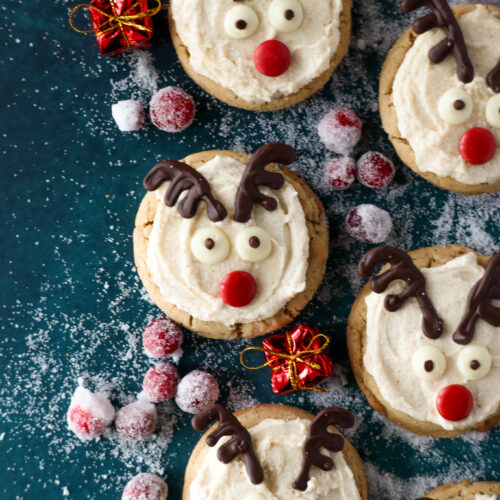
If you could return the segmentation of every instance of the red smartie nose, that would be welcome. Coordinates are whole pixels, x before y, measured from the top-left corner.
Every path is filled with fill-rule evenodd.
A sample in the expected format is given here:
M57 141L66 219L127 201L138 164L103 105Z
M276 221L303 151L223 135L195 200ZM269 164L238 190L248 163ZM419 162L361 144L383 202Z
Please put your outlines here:
M262 74L269 77L277 77L287 71L291 63L291 55L287 46L283 43L277 40L267 40L257 46L254 52L254 64L257 70Z
M439 414L446 420L456 422L464 419L468 417L472 411L474 402L473 401L473 397L470 391L462 385L455 384L444 387L438 394L436 400L436 407Z
M228 305L234 307L243 307L251 303L256 294L257 286L256 281L250 273L243 271L234 271L225 275L220 284L219 290L222 300Z
M495 154L497 145L495 138L489 130L481 127L474 127L465 132L459 142L459 150L464 160L472 165L481 165L489 161Z

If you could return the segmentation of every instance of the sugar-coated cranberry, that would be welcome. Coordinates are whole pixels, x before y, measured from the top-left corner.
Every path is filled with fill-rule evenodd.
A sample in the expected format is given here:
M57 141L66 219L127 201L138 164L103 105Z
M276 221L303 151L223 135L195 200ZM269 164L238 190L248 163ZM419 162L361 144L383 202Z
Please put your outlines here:
M360 241L370 243L380 243L386 240L392 230L392 219L388 212L373 205L369 204L363 204L356 207L350 211L346 219L346 228L349 234L354 238Z
M291 55L287 46L283 43L277 40L268 40L259 44L254 51L254 64L257 70L262 74L269 77L275 77L279 76L287 71L291 63Z
M359 141L361 137L362 122L355 112L349 109L339 108L331 111L324 116L318 125L318 133L321 141L329 150L342 155L349 155L354 147Z
M352 158L343 156L345 157L339 157L329 160L325 166L324 177L329 186L336 190L344 190L351 186L355 179L356 175L356 167L355 162Z
M395 168L393 162L380 153L371 151L362 155L357 162L357 178L359 182L368 187L375 188L383 188L389 185L393 180L395 173Z
M145 110L140 102L133 100L123 100L112 105L112 115L114 120L120 131L126 132L139 130L144 124L146 117Z
M166 500L168 493L168 487L164 480L154 474L148 473L140 473L132 478L126 485L122 495L122 500Z
M461 138L459 145L459 150L464 160L472 165L482 165L492 159L495 154L497 146L494 135L487 129L479 127L475 127L466 131Z
M169 86L161 89L153 95L150 104L150 117L153 124L160 129L167 132L178 132L183 130L191 124L194 118L195 110L195 105L193 97L178 87Z
M219 387L216 379L209 373L199 370L194 370L182 378L178 386L175 400L180 409L186 412L194 414L198 413L207 405L215 403L219 396Z
M449 421L459 421L468 417L472 411L474 403L472 394L465 386L458 384L454 384L445 387L439 391L436 401L436 407L439 414L445 419Z
M177 386L179 382L179 376L177 370L173 364L161 362L149 369L145 376L143 383L143 388L147 397L148 397L151 402L157 403L165 401L174 397L176 392Z
M115 411L108 399L99 394L95 394L83 387L79 386L73 394L67 415L67 422L69 427L80 439L85 440L93 439L101 435L105 429L112 423L115 416Z
M151 436L155 429L157 421L157 414L156 407L152 404L146 401L137 401L123 407L117 411L115 419L115 426L118 434L125 438L135 441L145 440Z
M155 358L163 358L173 353L181 346L183 339L183 335L179 326L169 318L160 318L154 320L148 324L143 334L143 346L148 356Z
M257 285L255 280L251 274L245 271L234 271L224 276L224 277L221 281L219 289L220 295L223 301L230 306L235 307L243 307L251 303L255 296L257 289Z

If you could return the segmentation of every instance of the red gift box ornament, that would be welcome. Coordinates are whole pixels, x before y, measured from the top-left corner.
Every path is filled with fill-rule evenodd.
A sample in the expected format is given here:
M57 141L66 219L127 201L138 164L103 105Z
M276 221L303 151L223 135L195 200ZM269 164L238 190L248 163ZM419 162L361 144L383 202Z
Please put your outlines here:
M333 373L333 363L329 356L324 352L331 340L326 335L319 333L317 328L310 327L306 325L300 325L291 331L270 336L263 341L263 347L248 347L241 352L240 359L241 364L246 368L256 370L268 366L272 369L271 380L271 386L274 393L283 394L304 390L309 390L328 393L330 389L313 387L318 383ZM243 359L245 353L254 350L264 352L267 361L259 366L248 366Z
M88 4L79 4L72 10L69 20L71 27L79 33L95 33L101 54L107 55L121 52L131 48L150 48L153 34L153 25L152 16L156 15L163 7L160 0L157 0L154 8L148 9L148 0L93 0ZM89 30L80 30L73 25L73 17L80 8L85 8L89 10L92 22L93 28Z

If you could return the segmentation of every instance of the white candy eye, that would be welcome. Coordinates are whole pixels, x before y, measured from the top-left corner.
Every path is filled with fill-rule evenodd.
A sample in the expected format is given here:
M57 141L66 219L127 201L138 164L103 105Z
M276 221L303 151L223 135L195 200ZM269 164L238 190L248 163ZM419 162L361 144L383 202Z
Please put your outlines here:
M239 5L230 9L225 16L224 27L227 33L234 38L245 38L251 35L256 31L259 21L257 14L252 8L246 5Z
M469 380L478 380L486 376L490 370L491 366L491 357L487 349L483 346L476 344L471 344L462 349L458 356L457 362L460 372Z
M269 16L271 24L278 30L284 32L290 32L296 30L302 24L303 18L303 10L301 5L298 0L273 0L269 8Z
M441 97L438 104L438 110L440 115L447 123L456 125L464 122L470 118L473 108L473 103L471 97L463 89L457 88L452 88L445 92Z
M415 353L412 360L412 367L417 376L423 380L428 381L433 381L439 379L444 373L446 369L446 359L442 352L434 346L427 345L418 349Z
M225 260L228 255L230 247L229 241L223 231L216 227L210 228L201 228L196 231L191 240L191 250L196 259L205 264L216 264Z
M270 254L272 247L272 242L268 233L263 229L259 227L252 227L242 231L237 235L235 243L236 250L238 254L244 261L255 262L263 260Z
M486 117L489 124L494 127L500 127L500 94L496 94L489 99L487 104L486 111Z

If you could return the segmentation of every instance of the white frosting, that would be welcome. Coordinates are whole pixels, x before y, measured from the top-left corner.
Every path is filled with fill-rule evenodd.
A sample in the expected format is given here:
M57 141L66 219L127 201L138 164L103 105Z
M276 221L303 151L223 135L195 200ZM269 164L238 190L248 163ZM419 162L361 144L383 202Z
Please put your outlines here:
M292 484L298 475L301 467L302 455L302 446L307 436L310 421L303 419L287 421L275 419L268 419L249 429L257 457L264 471L264 482L259 485L252 484L247 475L243 460L240 456L229 464L222 464L216 457L217 448L229 438L222 439L216 447L209 449L203 462L190 486L190 498L194 500L258 500L360 500L360 495L356 486L353 474L341 453L332 453L322 448L322 452L334 460L334 468L330 471L322 471L314 466L311 471L307 490L303 492L292 489Z
M458 361L459 353L468 347L455 343L451 338L463 315L469 293L474 285L484 275L484 270L477 262L475 254L469 253L449 262L445 265L421 270L425 277L427 292L439 315L444 321L444 332L440 339L432 340L422 335L422 314L415 299L411 298L396 312L388 312L384 306L385 296L390 293L398 293L404 288L401 281L395 282L382 294L371 293L366 297L367 313L367 341L364 365L367 371L373 376L383 398L394 408L419 420L435 423L448 430L474 426L497 411L500 400L500 328L495 328L481 319L477 322L472 343L484 346L491 356L491 368L486 376L479 380L469 380L459 371ZM474 399L474 406L470 415L462 421L452 422L443 419L436 410L436 396L441 389L452 384L462 384L471 392ZM419 377L411 367L414 354L424 345L431 345L439 349L446 357L447 363L444 375L436 380L425 380Z
M304 213L296 190L287 181L282 189L275 191L262 187L260 191L278 200L278 208L274 211L267 211L259 205L254 206L250 221L245 224L233 221L235 197L245 166L237 160L223 156L216 156L197 170L209 181L214 197L223 203L230 215L223 221L214 223L207 218L205 205L202 201L194 218L188 219L181 217L176 207L168 208L162 200L170 182L165 183L155 192L159 201L147 250L147 263L153 278L165 300L201 320L222 322L228 325L250 322L271 317L283 308L289 300L305 289L309 250L309 235ZM229 240L231 247L227 258L216 264L205 264L196 259L191 250L191 240L194 233L201 228L215 227L223 231ZM253 276L257 284L257 294L251 303L245 307L235 308L224 303L219 295L219 286L223 277L233 271L246 271ZM241 258L235 248L236 237L241 231L257 225L272 237L272 250L267 258L253 262Z
M488 495L476 494L474 500L497 500L498 497L495 495Z
M259 24L255 32L246 38L238 39L229 35L224 28L225 14L236 5L234 0L171 0L170 5L178 35L189 51L189 61L194 70L233 92L238 96L249 102L260 103L268 102L275 98L295 93L328 69L339 44L340 36L339 25L342 8L342 0L300 0L304 15L301 25L294 31L288 32L278 31L269 20L269 10L272 0L247 0L244 4L255 10L259 19ZM274 38L284 43L291 52L292 61L288 70L279 77L267 77L259 73L254 66L253 57L254 50L261 43Z
M407 140L414 151L418 167L421 171L434 173L440 176L449 176L465 184L492 183L500 181L500 128L492 126L487 120L486 109L488 101L495 93L487 86L486 76L496 65L500 56L500 20L479 4L475 9L459 18L459 23L463 31L469 55L474 67L475 76L472 82L464 85L457 77L457 66L454 57L450 54L442 63L434 64L428 58L428 51L445 37L443 30L435 29L418 36L415 42L406 55L397 73L393 86L393 99L401 136ZM458 144L463 134L472 127L482 127L492 131L497 143L497 151L494 157L485 164L473 166L467 164L459 153ZM473 107L470 118L459 124L452 124L443 119L439 112L438 102L445 92L456 87L465 90L472 99Z

